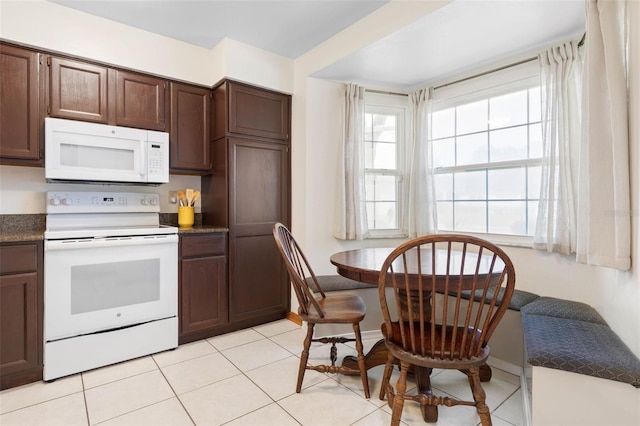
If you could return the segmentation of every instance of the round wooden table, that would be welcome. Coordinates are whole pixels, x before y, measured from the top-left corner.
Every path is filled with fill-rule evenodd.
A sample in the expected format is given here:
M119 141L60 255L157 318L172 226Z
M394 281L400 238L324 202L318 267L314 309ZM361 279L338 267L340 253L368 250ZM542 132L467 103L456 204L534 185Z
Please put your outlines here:
M330 262L336 266L338 274L347 278L369 284L377 287L381 268L386 259L395 248L363 248L335 253L330 258ZM387 360L387 349L382 338L371 349L365 356L365 362L367 370L379 365L384 365ZM429 373L424 368L416 368L414 372L419 391L430 389L430 382ZM426 422L437 422L437 407L430 406L427 410L423 410L423 417ZM491 368L485 364L480 367L481 381L485 382L490 380L492 375ZM431 264L432 255L423 255L422 274L428 273L431 269ZM357 360L354 356L348 356L343 359L343 365L351 368L358 369ZM446 250L436 251L436 263L439 263L439 259L446 261ZM475 272L475 262L470 262L474 266L468 271L471 277ZM487 269L490 263L490 256L486 261ZM455 266L456 262L455 254L452 259Z

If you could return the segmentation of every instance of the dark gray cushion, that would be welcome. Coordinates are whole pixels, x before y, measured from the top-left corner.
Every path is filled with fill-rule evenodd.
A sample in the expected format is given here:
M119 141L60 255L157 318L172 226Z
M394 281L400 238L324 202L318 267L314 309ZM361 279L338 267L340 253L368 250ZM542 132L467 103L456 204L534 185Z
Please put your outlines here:
M552 316L534 315L522 315L523 328L528 361L531 365L557 369L627 383L640 388L640 361L613 331L605 324L561 318Z
M606 325L606 322L594 308L584 303L548 297L541 297L521 308L521 315L538 315L584 321Z
M513 310L520 311L522 307L530 303L539 298L536 294L521 290L515 289L509 304L509 309ZM490 288L487 292L485 299L485 303L490 303L495 291L495 288ZM478 302L482 300L482 291L476 291L474 300ZM496 302L501 302L504 292L504 288L501 288ZM470 297L471 291L463 291L462 294L463 298L468 300Z
M339 275L324 275L322 276L316 276L319 284L325 293L326 292L364 288L377 288L377 286L372 285L349 279ZM310 276L307 280L314 291L318 291Z

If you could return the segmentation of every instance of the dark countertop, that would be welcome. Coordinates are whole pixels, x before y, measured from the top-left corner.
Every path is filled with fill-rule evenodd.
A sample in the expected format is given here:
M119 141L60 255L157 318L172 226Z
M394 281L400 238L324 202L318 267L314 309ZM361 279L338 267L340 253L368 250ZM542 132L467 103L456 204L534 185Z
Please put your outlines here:
M229 229L225 227L214 226L204 225L195 225L191 227L179 227L178 235L184 234L203 233L225 233L229 232Z
M42 214L25 214L23 215L0 215L0 243L42 241L44 238L46 215ZM198 233L225 233L230 230L226 227L197 224L192 227L184 228L179 228L178 235ZM176 213L175 223L162 223L164 224L177 226L177 215ZM172 222L170 216L168 221L160 221L163 222Z

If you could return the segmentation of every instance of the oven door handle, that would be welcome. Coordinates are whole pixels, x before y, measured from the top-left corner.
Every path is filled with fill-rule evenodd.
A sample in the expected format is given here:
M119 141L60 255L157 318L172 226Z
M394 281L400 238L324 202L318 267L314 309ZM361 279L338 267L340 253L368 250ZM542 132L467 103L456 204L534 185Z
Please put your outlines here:
M89 239L69 240L49 240L45 241L45 251L70 250L92 248L121 247L127 246L146 245L173 244L178 244L178 236L175 234L170 234L166 235L143 236L125 237L113 237Z

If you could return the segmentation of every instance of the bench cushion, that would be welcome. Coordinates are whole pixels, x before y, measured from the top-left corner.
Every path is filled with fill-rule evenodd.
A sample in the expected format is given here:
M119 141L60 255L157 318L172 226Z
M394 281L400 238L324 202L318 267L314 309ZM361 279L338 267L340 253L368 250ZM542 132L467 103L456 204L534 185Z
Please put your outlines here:
M373 288L377 289L377 286L374 286L347 278L339 275L322 275L320 276L316 276L319 284L325 293L326 292L345 290L349 290L363 288ZM317 290L313 281L309 276L306 281L310 283L310 287L315 291Z
M606 379L614 380L640 387L640 361L613 331L606 324L549 316L528 314L522 316L523 328L528 361L531 365L545 367L583 374Z
M508 308L512 310L520 311L522 307L534 301L540 297L536 294L521 290L515 289ZM485 303L490 303L495 291L495 288L490 288L485 298ZM482 299L482 292L477 290L474 299L474 300L478 302ZM469 300L471 292L469 291L464 291L461 294L462 298ZM504 292L504 288L501 288L496 301L501 302Z
M584 303L549 297L541 297L521 308L521 315L538 315L577 320L606 325L606 322L594 308Z

